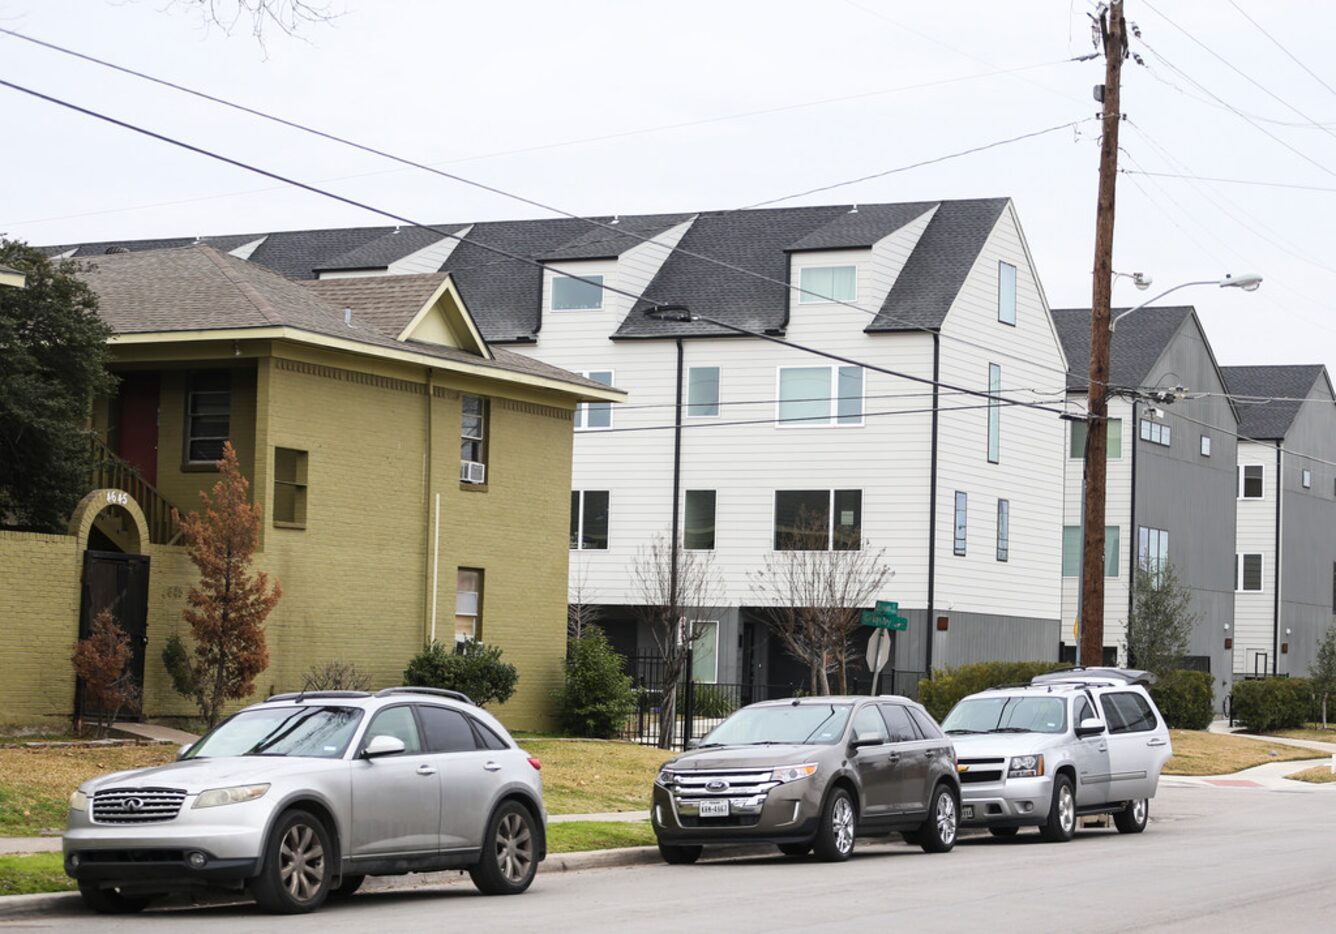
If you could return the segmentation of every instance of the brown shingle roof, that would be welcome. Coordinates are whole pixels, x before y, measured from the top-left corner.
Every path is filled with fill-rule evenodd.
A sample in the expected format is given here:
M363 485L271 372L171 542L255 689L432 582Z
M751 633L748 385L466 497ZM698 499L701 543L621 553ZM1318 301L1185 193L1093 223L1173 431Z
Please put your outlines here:
M340 309L351 308L357 320L375 327L387 336L397 337L446 279L446 275L442 273L388 276L367 276L309 281L302 284L328 304Z

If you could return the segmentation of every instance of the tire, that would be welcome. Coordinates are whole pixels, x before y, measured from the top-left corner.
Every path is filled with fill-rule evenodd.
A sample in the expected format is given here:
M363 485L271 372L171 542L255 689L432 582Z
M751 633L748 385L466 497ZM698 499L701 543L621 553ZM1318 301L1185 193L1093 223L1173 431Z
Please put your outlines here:
M660 855L664 862L670 865L687 865L694 864L700 858L703 848L699 846L687 845L672 845L660 843L658 847Z
M265 846L263 861L259 875L249 883L250 893L260 907L267 912L279 914L293 914L309 912L320 906L329 896L334 869L334 853L329 834L322 821L311 813L301 810L293 810L282 815L276 823Z
M958 836L960 811L954 795L946 784L938 784L934 789L929 805L928 816L917 832L920 847L927 853L948 853L954 846Z
M902 831L900 835L906 844L913 845L919 845L920 840L918 831Z
M1051 806L1045 823L1040 826L1040 836L1047 842L1068 842L1074 837L1076 828L1076 809L1074 792L1071 780L1065 775L1061 774L1055 777Z
M538 830L534 817L527 807L517 801L511 800L502 803L493 814L486 833L480 861L468 871L476 888L486 895L515 895L524 892L531 884L536 874L538 865L537 854Z
M1120 833L1129 834L1137 834L1145 831L1149 817L1149 801L1145 799L1129 802L1125 809L1114 814L1113 818L1115 826Z
M1011 838L1016 836L1019 831L1019 827L1011 826L1013 827L990 827L989 831L992 836L1000 838Z
M828 796L822 814L819 828L814 843L814 851L819 860L830 862L847 860L854 848L854 838L857 820L857 809L849 792L842 787L837 787Z
M79 891L84 905L95 912L102 914L131 914L140 912L146 908L150 900L148 896L136 896L126 895L113 888L109 889L100 888L94 883L79 883Z
M778 848L784 855L792 857L801 857L807 855L812 849L812 844L808 843L795 843L791 844L779 844Z
M339 886L331 890L329 894L329 898L345 898L349 897L359 890L366 877L365 875L344 875Z

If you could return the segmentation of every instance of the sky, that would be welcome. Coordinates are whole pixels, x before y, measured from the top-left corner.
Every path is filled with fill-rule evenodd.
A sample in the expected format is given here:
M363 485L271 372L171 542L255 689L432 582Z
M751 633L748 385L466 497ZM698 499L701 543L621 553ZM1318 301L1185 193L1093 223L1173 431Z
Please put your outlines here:
M862 203L1001 196L1013 198L1051 307L1090 305L1099 138L1092 88L1103 81L1103 60L1072 61L1093 52L1089 0L898 2L891 0L687 0L655 5L619 0L490 0L331 0L332 21L303 25L295 38L269 28L261 45L242 21L230 33L204 21L199 0L0 0L1 26L365 143L579 215L733 209L798 194L782 204ZM1127 17L1141 33L1124 68L1120 164L1125 171L1195 176L1119 175L1114 269L1153 276L1148 293L1116 279L1114 304L1133 305L1182 282L1255 271L1266 278L1259 292L1194 286L1165 300L1196 305L1221 364L1336 363L1335 262L1330 208L1336 195L1336 65L1323 47L1336 32L1336 5L1318 0L1127 0ZM377 215L287 187L0 86L0 234L40 244L388 223ZM439 223L551 216L529 205L391 163L0 35L0 78L417 220ZM925 166L906 167L995 143L999 145ZM810 189L874 175L865 181L809 195Z

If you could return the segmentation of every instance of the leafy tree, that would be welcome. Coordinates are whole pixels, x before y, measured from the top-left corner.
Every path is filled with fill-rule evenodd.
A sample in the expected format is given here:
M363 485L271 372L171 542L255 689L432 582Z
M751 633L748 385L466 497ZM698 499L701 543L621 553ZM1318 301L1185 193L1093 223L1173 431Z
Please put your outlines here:
M571 644L566 663L565 684L558 697L561 722L564 730L572 735L607 739L617 737L636 708L636 700L630 677L624 674L622 668L623 658L611 646L602 630L591 625Z
M1135 593L1132 613L1128 623L1125 645L1130 664L1159 675L1177 669L1189 651L1191 635L1198 618L1190 609L1191 592L1182 584L1173 565L1167 563L1155 571L1139 565L1135 572Z
M403 675L405 685L431 687L460 691L481 707L493 702L503 703L513 695L518 679L518 672L515 665L501 661L502 650L498 647L486 645L475 639L467 639L457 644L457 650L435 641L411 660Z
M133 654L129 636L107 609L94 616L89 636L76 642L71 660L75 671L83 686L83 699L97 712L97 736L104 736L122 710L137 710L140 702L140 692L128 670Z
M0 239L0 263L26 273L26 288L0 288L0 523L45 532L62 531L75 505L86 491L90 466L88 415L93 397L112 393L116 381L106 369L108 328L97 316L97 296L77 277L82 267L71 261L54 263L42 253L18 241Z
M248 501L249 483L241 473L235 451L230 442L225 442L223 457L218 463L221 476L210 493L200 492L203 513L192 513L179 521L188 553L200 573L200 582L189 589L183 617L190 626L195 645L189 664L189 675L173 679L178 688L188 685L210 729L217 723L225 701L244 698L254 692L254 678L268 667L269 660L263 624L283 593L277 580L271 585L265 572L252 571L252 558L258 542L262 508Z
M1328 628L1317 650L1315 661L1310 671L1310 679L1314 693L1320 699L1321 705L1323 730L1328 727L1328 701L1331 695L1336 693L1336 623L1332 623Z

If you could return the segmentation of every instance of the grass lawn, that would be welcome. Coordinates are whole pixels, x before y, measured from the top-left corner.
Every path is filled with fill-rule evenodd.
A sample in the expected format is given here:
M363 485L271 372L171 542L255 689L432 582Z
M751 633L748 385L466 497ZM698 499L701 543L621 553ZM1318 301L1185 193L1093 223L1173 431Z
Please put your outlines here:
M0 856L0 896L28 894L73 890L76 886L73 880L68 877L63 868L62 853L43 853L31 855L11 856Z
M1290 774L1287 778L1308 783L1321 784L1336 782L1336 774L1333 774L1329 765L1321 765Z
M520 746L541 761L545 803L550 813L561 814L634 810L649 811L652 784L659 767L672 754L659 749L630 743L524 739L518 741Z
M1197 776L1227 774L1270 762L1309 759L1315 758L1313 751L1295 747L1268 743L1252 739L1203 731L1171 730L1171 737L1174 754L1164 768L1164 774Z
M1319 724L1312 724L1308 728L1279 730L1269 734L1280 737L1325 742L1336 744L1336 727L1323 730Z
M35 836L47 832L61 833L64 829L69 795L83 781L104 773L165 763L174 760L177 748L169 745L129 745L108 747L52 747L32 749L20 746L0 746L0 836Z
M564 823L549 824L547 832L549 853L563 853L616 848L655 845L655 837L649 821L635 823L613 822L573 821Z

